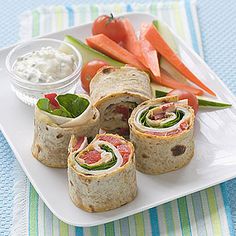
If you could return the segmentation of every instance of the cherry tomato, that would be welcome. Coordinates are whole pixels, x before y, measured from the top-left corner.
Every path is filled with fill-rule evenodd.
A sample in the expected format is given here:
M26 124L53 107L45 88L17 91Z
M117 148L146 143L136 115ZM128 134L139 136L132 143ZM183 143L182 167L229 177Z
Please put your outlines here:
M110 38L112 40L118 43L122 42L125 38L126 37L126 33L124 25L121 19L120 18L116 18L111 14L110 16L106 15L102 15L97 18L94 22L92 28L92 34L95 35L99 34L103 34Z
M81 80L82 88L89 93L89 86L90 82L92 79L96 74L99 69L104 66L109 65L105 62L100 60L93 60L84 65L81 72Z
M196 116L197 113L199 108L198 101L197 97L193 94L187 91L179 89L175 89L171 91L166 95L176 95L178 96L180 100L187 99L188 99L188 105L192 107Z

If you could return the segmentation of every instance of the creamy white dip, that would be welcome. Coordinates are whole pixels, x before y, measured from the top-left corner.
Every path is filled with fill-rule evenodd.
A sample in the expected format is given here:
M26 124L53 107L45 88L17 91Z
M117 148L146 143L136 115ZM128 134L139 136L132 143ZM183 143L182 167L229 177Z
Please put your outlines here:
M66 54L58 50L51 47L43 47L39 50L35 51L26 54L22 56L18 57L13 66L13 69L16 74L23 79L33 82L43 83L54 82L62 79L72 74L75 69L75 59L73 55Z

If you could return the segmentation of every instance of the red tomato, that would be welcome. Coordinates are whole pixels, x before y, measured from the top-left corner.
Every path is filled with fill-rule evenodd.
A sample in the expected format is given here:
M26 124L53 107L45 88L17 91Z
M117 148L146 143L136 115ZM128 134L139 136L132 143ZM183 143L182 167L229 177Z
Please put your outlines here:
M44 97L48 99L49 99L50 103L53 107L55 109L60 108L60 106L56 99L57 95L56 93L52 93L50 94L45 94Z
M130 150L129 146L125 144L120 144L122 145L118 145L117 148L121 155L124 156L126 154L130 154L131 151Z
M117 146L121 144L120 138L119 140L118 138L108 135L101 135L100 137L99 135L99 140L106 141L110 143L116 147Z
M120 144L122 145L117 146L117 148L121 155L123 159L123 161L122 166L128 162L131 151L128 145L124 144Z
M188 105L192 107L196 116L197 113L199 108L197 97L193 94L187 91L179 89L175 89L171 91L166 95L176 95L178 96L180 100L187 99L188 99Z
M103 34L110 38L112 40L118 43L122 42L125 38L126 37L126 33L124 25L121 19L120 18L116 18L111 14L110 16L106 15L102 15L97 18L94 22L92 28L92 34L95 35L99 34Z
M77 140L77 142L73 149L74 149L74 151L79 149L84 141L85 137L79 137Z
M119 106L116 106L115 110L117 111L115 112L121 113L123 115L122 118L123 121L127 121L129 117L130 113L129 115L129 108L121 105L117 105Z
M84 159L86 164L92 164L98 162L101 158L101 153L95 150L91 150L93 151L90 151L84 154L81 158L82 159Z
M82 88L89 93L89 86L90 82L94 76L95 76L98 70L102 67L108 65L106 62L99 60L92 60L83 66L81 73L81 80Z

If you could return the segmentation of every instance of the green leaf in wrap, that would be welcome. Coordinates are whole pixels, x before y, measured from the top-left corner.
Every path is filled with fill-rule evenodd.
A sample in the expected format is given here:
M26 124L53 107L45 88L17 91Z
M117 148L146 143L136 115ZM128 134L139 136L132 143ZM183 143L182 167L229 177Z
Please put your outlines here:
M176 110L175 115L176 113L176 117L175 119L163 124L161 127L162 128L168 128L174 126L176 124L183 118L184 114L182 111L178 110Z
M67 94L63 95L59 95L57 96L57 100L60 106L64 107L64 108L71 113L74 118L77 117L83 113L89 105L89 101L88 100L84 98L74 94Z
M178 110L177 109L174 113L176 114L176 118L175 119L163 124L164 125L162 125L158 127L152 127L153 128L168 128L176 124L183 118L184 114L182 111ZM140 123L146 127L151 127L147 122L146 119L146 117L150 109L151 110L155 106L150 106L152 107L148 107L150 108L146 110L142 112L142 113L139 119Z
M139 119L140 123L147 127L149 127L149 126L146 122L146 116L149 111L150 110L156 107L154 106L150 106L147 110L143 111Z
M37 107L41 110L42 110L51 114L54 115L65 117L72 118L73 116L63 107L58 108L60 109L53 109L51 108L49 99L45 98L40 98L42 99L39 99L37 103Z
M117 159L112 149L106 145L102 145L101 148L101 149L106 151L112 153L112 158L109 162L101 164L102 165L98 165L90 166L85 164L81 164L79 165L85 169L90 170L103 170L108 169L115 165L117 161Z
M61 107L57 109L53 109L51 105L50 107L50 102L48 98L43 98L39 99L37 103L37 107L41 110L45 111L51 114L59 116L71 118L75 118L82 114L86 109L89 105L89 101L87 99L74 94L66 94L64 95L59 95L57 96L57 100L60 106Z

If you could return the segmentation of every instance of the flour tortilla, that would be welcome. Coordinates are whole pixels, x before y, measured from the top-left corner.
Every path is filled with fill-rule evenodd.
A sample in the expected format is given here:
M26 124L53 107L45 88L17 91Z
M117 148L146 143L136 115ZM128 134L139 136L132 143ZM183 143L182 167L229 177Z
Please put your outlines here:
M79 165L75 160L75 153L70 153L68 160L68 174L69 190L69 194L74 204L78 207L86 211L91 212L98 212L107 211L121 206L128 203L134 199L137 193L136 173L135 168L135 163L134 150L133 146L130 142L126 141L130 148L131 152L128 162L124 165L116 169L95 175L91 174L91 175L83 173L77 169L76 165ZM123 138L117 135L113 136L122 140ZM93 142L86 147L89 149ZM98 139L99 135L98 134L94 140ZM105 135L111 135L110 133ZM86 149L82 150L86 152Z
M193 138L194 124L194 111L188 106L183 104L179 104L178 106L187 108L190 113L189 125L188 129L181 132L177 134L165 136L160 136L144 132L138 128L138 125L136 125L136 114L144 107L148 106L152 106L164 101L166 98L160 99L155 99L144 102L134 109L129 120L130 134L130 141L134 144L135 148L136 158L136 166L137 170L147 174L160 174L165 173L176 170L184 166L189 163L192 158L194 154L194 142Z
M99 111L101 116L101 128L109 132L113 129L120 127L123 128L128 127L128 123L126 121L125 123L119 120L114 118L114 122L113 122L116 127L112 127L106 123L105 118L105 114L106 110L110 105L114 104L118 104L124 102L132 102L138 104L151 98L152 98L152 93L150 85L150 81L149 77L146 73L139 70L133 67L126 66L119 68L112 67L108 66L109 67L103 67L95 76L92 80L90 84L90 94L92 102Z
M90 105L86 111L80 116L74 119L70 118L61 117L57 117L39 109L38 110L37 105L35 109L34 128L34 138L32 148L32 152L33 156L45 165L50 167L61 168L67 168L68 147L70 139L73 134L77 137L85 136L88 137L95 137L99 130L100 126L100 116L98 110L94 107Z

